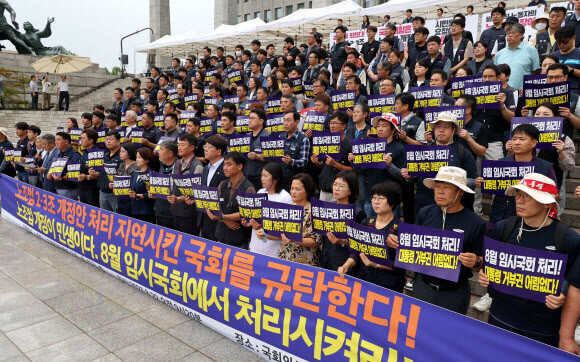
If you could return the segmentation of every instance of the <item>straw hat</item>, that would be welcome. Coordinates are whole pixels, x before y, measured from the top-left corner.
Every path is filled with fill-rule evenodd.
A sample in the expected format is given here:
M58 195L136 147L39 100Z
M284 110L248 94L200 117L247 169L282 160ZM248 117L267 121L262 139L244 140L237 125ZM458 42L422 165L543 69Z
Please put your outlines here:
M374 117L371 122L372 126L375 128L377 127L379 120L383 120L389 122L393 125L397 132L400 132L399 124L399 120L397 116L391 113L384 113L379 116Z
M456 186L467 193L474 194L474 191L470 189L467 185L467 174L465 170L461 168L453 166L444 166L439 168L438 172L435 178L426 178L423 182L425 186L433 190L436 182L445 182L450 183Z
M458 133L461 131L461 127L458 122L456 116L452 112L446 111L444 112L440 112L438 115L437 119L430 122L431 126L432 124L432 129L434 129L434 125L438 122L445 122L452 123L455 127L455 132Z
M554 204L557 211L559 207L556 197L558 190L553 180L539 173L527 173L524 177L519 183L520 184L509 186L504 193L509 196L515 196L516 190L521 190L538 202L547 205Z

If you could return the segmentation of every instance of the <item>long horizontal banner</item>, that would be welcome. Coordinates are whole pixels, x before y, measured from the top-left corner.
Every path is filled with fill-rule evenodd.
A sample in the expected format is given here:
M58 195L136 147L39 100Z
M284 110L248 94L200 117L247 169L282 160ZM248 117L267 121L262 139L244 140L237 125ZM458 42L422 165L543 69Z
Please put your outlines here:
M387 361L424 360L473 359L473 340L483 345L495 347L486 349L486 358L492 360L525 360L574 361L575 356L472 319L348 276L344 280L335 272L269 257L154 225L67 199L1 175L2 217L111 274L175 308L234 341L243 339L245 348L267 360L276 355L280 361L343 361L348 360Z

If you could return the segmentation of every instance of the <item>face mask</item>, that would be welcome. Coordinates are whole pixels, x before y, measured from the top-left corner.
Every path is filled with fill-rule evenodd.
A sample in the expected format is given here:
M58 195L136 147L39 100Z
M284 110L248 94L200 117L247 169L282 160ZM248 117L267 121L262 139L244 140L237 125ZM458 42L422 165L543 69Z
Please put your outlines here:
M147 98L145 95L140 95L140 97L143 101L144 100Z
M541 31L545 29L546 28L546 24L544 23L538 23L537 25L536 23L535 29L539 31Z
M296 66L300 66L301 65L301 61L297 59L296 61L295 59L295 62Z
M241 53L243 52L239 51L235 51L236 56L241 56Z

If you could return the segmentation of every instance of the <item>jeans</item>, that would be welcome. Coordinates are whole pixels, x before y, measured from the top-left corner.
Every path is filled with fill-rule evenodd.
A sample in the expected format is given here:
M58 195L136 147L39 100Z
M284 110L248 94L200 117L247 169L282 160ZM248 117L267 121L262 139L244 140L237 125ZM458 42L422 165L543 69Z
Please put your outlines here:
M29 183L29 174L25 171L18 171L17 173L17 177L19 181L26 183Z
M79 191L78 187L74 189L58 189L56 190L58 195L77 201L78 201Z
M100 208L108 211L117 212L117 199L113 193L107 193L100 191L99 194L99 200Z

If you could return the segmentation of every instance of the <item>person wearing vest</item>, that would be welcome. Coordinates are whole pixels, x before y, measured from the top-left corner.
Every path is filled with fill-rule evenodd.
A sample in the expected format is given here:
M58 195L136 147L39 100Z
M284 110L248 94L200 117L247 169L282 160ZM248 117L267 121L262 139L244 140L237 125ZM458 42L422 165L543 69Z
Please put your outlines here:
M27 135L29 126L27 122L17 122L15 125L15 129L18 140L15 148L21 150L21 157L26 157L28 150L27 146L29 141L29 139ZM13 164L17 172L18 180L22 182L29 183L28 175L23 166L18 166L14 161Z
M391 23L385 27L385 34L384 39L392 39L393 41L392 48L402 52L404 51L404 45L402 41L395 35L397 28L395 24Z
M461 130L456 117L452 112L440 112L436 120L430 122L433 131L425 133L425 139L429 142L434 141L433 145L442 146L451 145L450 160L448 165L457 167L465 170L467 176L466 185L473 189L475 186L475 181L477 177L477 171L476 162L472 154L456 141L456 134L459 134ZM435 201L433 197L433 191L423 182L424 178L411 176L406 168L401 169L402 176L410 182L417 182L417 190L415 196L415 215L417 215L423 207L433 204ZM474 192L467 192L463 197L461 204L465 207L472 211L474 199L473 196Z
M532 41L531 45L536 48L542 60L544 56L552 53L558 50L555 34L562 26L565 19L567 9L565 7L555 6L550 9L548 20L548 29L538 32ZM534 26L538 18L533 22L532 26Z
M267 116L265 111L260 109L252 109L250 112L248 126L251 132L251 138L250 151L248 154L248 158L243 169L245 178L253 184L255 189L258 190L261 188L261 175L263 167L267 163L264 159L261 147L261 137L270 137L271 133L264 128Z
M172 174L178 160L177 157L179 152L177 143L173 140L166 140L161 142L158 152L158 154L160 165L159 173L167 175L168 174ZM156 198L154 206L155 211L156 223L157 225L172 229L174 228L174 218L171 212L171 204L167 200L160 198ZM148 195L151 199L151 194Z
M52 134L45 134L41 137L42 141L43 147L46 153L42 162L41 167L36 169L40 176L42 187L45 190L56 194L56 190L54 187L54 181L46 176L49 170L53 160L55 159L59 151L55 146L55 136ZM7 173L9 176L14 177L15 173L14 168L12 168L13 174ZM0 149L2 149L2 144L6 142L0 142ZM2 166L9 164L3 161ZM3 129L0 127L0 133L3 133ZM5 170L0 170L3 173L8 172ZM6 140L9 144L10 148L12 145ZM12 167L11 164L7 166Z
M92 167L89 170L89 177L92 179L98 179L97 183L99 190L99 206L100 208L108 211L117 212L117 199L109 185L109 180L105 171L96 172ZM118 131L110 131L106 134L104 142L106 146L104 162L106 164L113 164L118 168L119 163L121 162L120 157L120 141L121 137Z
M65 166L62 172L61 177L57 177L51 174L46 177L54 180L54 184L57 194L64 197L77 201L79 192L78 183L66 180L67 166ZM75 162L81 160L81 155L70 146L71 138L69 134L65 132L57 132L55 138L55 143L58 151L60 151L54 159L55 160L59 158L64 158L68 159L68 162Z
M575 3L575 10L566 17L565 24L567 26L572 26L575 30L575 35L576 37L575 42L575 46L576 48L580 48L580 0L576 0Z
M517 206L517 215L497 223L493 239L501 242L547 252L553 252L568 255L564 275L565 283L569 284L567 294L564 290L560 293L547 295L544 303L512 295L493 289L485 269L479 270L479 283L484 287L488 287L492 301L489 313L489 324L575 354L580 353L580 348L574 340L574 333L580 314L580 235L556 219L549 217L551 208L558 208L556 197L558 190L553 180L539 173L528 173L517 185L509 186L505 192L506 196L515 199Z
M206 139L206 144L204 147L206 161L208 159L208 164L204 166L202 177L202 186L218 187L226 177L223 170L223 156L227 150L228 144L226 140L220 135L214 134ZM201 237L211 240L216 240L215 233L217 225L217 221L211 220L207 213L200 212L198 218L198 225Z
M441 41L439 36L430 36L427 41L427 54L425 58L429 60L431 64L430 67L431 70L440 69L444 70L448 74L450 74L451 64L451 60L447 57L440 53L441 46L440 41Z
M458 280L455 282L433 276L426 273L419 273L413 284L413 296L418 299L461 314L466 314L470 305L471 288L469 282L469 278L482 267L483 243L486 230L485 221L467 208L462 199L465 194L473 194L472 190L468 185L470 175L461 167L444 166L439 169L435 178L426 178L422 183L424 188L432 190L433 202L420 210L415 221L416 225L438 229L458 232L463 235L463 243L461 253L459 254L460 268ZM399 240L397 235L393 234L388 236L387 241L388 246L395 249L399 247Z
M506 35L503 22L505 17L506 13L505 9L501 7L495 7L491 13L491 18L493 26L489 28L482 31L479 41L483 41L487 44L486 57L490 59L500 50L506 46Z
M380 47L380 43L375 37L378 31L377 27L372 25L367 27L367 33L368 41L363 44L361 50L361 55L362 65L367 69L374 58L375 58L378 52Z
M152 150L147 147L139 147L136 152L136 165L140 173L134 172L131 176L131 190L128 195L131 199L131 217L143 221L151 223L155 223L155 209L154 211L155 200L148 197L148 176L150 172L155 171L151 167L156 160Z
M444 50L443 54L451 59L451 68L448 74L452 75L460 68L467 64L474 56L473 46L472 42L462 36L462 32L465 27L465 21L460 19L454 19L452 23L450 30L452 36L444 45Z
M379 80L377 73L378 69L378 65L383 62L387 62L389 53L392 48L392 42L388 39L381 40L379 52L369 65L367 72L368 78L370 78L372 82L378 82Z
M99 197L98 180L89 178L89 167L87 166L88 158L88 152L83 152L78 181L80 201L87 204L95 207L99 207ZM82 148L88 151L94 149L98 149L96 145L98 138L97 132L91 129L86 129L82 131L80 139L80 144Z
M405 57L408 61L407 62L408 69L410 74L414 74L414 70L415 64L419 58L421 59L427 56L427 39L429 35L429 30L424 27L419 27L415 32L411 38L415 41L412 42L408 41L408 45L405 51Z
M217 222L215 233L216 240L222 243L248 250L251 233L251 227L242 226L236 194L237 190L249 193L256 193L256 190L251 182L246 179L243 175L243 170L246 160L244 156L238 152L230 152L225 155L223 162L223 170L224 174L227 178L221 182L218 188L220 197L220 207L222 214L220 217L212 215L209 211L207 213L211 220Z
M388 77L395 80L396 84L402 89L409 83L410 77L408 72L406 68L402 66L399 60L400 53L394 49L389 52L387 59L390 64L391 64L392 68Z
M308 162L308 158L310 153L310 141L304 134L298 130L298 125L300 121L300 113L293 111L287 111L284 116L284 132L279 137L286 139L285 148L285 153L282 159L283 177L283 185L284 189L289 190L291 179L297 174L301 172Z
M347 56L345 49L346 45L345 38L347 29L343 26L337 26L334 30L336 37L336 42L331 48L330 56L334 82L337 79L343 64L345 63Z
M173 216L174 228L179 231L194 235L199 235L199 230L196 223L198 216L194 202L194 200L182 194L176 185L173 186L172 194L168 196L167 200L171 205L171 215ZM195 157L194 152L197 145L197 140L193 134L186 134L178 137L178 154L181 159L175 163L173 170L173 174L179 175L188 174L188 175L195 174L201 175L203 171L203 166L199 160Z
M520 124L512 130L512 139L506 143L506 147L513 155L499 159L501 161L531 162L535 162L535 172L550 178L556 186L557 179L552 164L535 156L534 149L539 140L539 130L534 126L530 124ZM496 224L500 221L516 215L516 200L509 196L495 195L493 199L492 206L489 216L488 229L494 230ZM483 177L478 177L476 181L476 186L480 187L483 181Z

